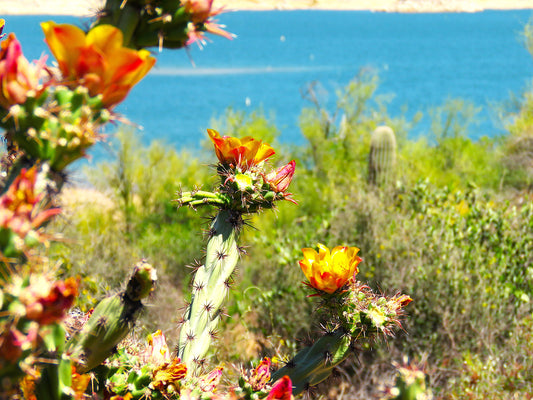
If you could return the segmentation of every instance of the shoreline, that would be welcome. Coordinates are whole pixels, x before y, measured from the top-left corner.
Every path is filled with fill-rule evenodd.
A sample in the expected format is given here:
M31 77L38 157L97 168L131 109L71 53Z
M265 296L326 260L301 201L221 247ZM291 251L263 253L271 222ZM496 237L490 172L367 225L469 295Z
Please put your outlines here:
M214 0L214 8L223 8L228 11L302 10L328 10L415 13L468 12L479 12L489 10L533 10L533 0L374 0L372 2L361 0ZM11 15L55 15L90 16L95 14L104 4L104 0L47 0L46 2L37 0L0 0L0 17Z

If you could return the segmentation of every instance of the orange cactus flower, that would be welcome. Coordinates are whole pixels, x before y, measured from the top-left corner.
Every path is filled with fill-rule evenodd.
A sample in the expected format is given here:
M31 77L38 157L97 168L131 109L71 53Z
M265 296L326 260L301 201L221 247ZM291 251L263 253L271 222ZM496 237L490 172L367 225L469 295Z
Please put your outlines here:
M20 43L12 32L5 41L0 43L0 105L7 109L16 104L24 104L29 94L38 95L39 83L39 77L43 62L36 65L31 65L23 55Z
M72 366L71 369L72 380L71 387L74 393L74 400L81 400L86 399L85 392L91 380L91 374L80 374L76 372L75 366Z
M162 364L155 368L152 374L152 386L156 389L162 391L164 394L170 387L176 389L179 381L186 376L187 372L186 365L180 362L182 361L178 358L174 358L171 362L167 362Z
M233 137L225 136L221 137L217 131L208 128L208 133L214 145L216 154L220 162L224 165L239 167L244 170L260 163L272 156L275 152L270 145L259 140L249 137L245 137L241 139Z
M302 249L304 259L299 261L300 267L309 281L310 286L321 291L331 294L345 285L358 271L358 265L361 261L361 258L357 256L359 249L355 247L338 246L333 248L330 253L329 248L321 244L318 244L318 252L310 248L306 248Z
M87 34L77 27L69 24L59 24L49 21L41 24L47 43L58 62L59 68L65 80L73 86L80 84L87 87L91 96L102 95L102 101L105 106L112 106L122 101L133 86L139 82L149 71L155 63L155 58L145 49L137 51L123 46L123 35L120 29L109 25L100 25L90 30Z

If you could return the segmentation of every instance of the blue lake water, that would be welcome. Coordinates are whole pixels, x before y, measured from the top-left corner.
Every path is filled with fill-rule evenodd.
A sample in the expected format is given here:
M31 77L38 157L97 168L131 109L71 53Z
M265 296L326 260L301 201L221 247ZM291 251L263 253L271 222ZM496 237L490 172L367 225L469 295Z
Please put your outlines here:
M235 12L220 15L219 20L238 36L233 42L217 37L201 51L195 45L188 51L165 51L158 55L156 67L131 93L126 102L117 109L135 123L144 126L144 139L158 138L176 146L197 146L204 137L211 118L222 114L228 106L249 111L261 106L267 114L274 111L282 142L303 143L297 123L301 108L308 105L302 98L300 92L309 82L317 80L330 90L332 100L334 90L344 86L364 67L371 67L380 77L380 93L391 93L395 96L388 109L392 115L400 114L402 106L407 105L409 115L440 105L448 98L460 97L484 107L480 123L472 133L473 137L497 134L501 129L491 117L494 104L506 100L511 92L518 93L527 88L533 76L533 61L521 42L520 35L524 25L533 15L531 10L516 11L490 11L479 13L400 14L363 12L309 11ZM7 20L6 31L16 31L28 58L37 58L45 48L38 22L49 19L82 25L87 22L74 17L10 16ZM423 122L412 135L424 135Z

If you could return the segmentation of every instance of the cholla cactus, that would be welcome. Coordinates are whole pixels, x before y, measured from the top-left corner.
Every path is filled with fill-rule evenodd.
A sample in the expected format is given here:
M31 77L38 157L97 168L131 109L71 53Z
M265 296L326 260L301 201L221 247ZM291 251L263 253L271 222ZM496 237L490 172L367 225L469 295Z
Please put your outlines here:
M239 258L239 249L237 243L238 236L243 224L242 215L274 207L276 201L287 199L293 201L286 191L294 174L295 162L291 162L286 166L267 174L264 170L264 162L274 154L274 150L267 143L248 137L240 139L232 137L221 137L219 133L213 130L208 130L218 158L217 172L221 179L219 188L215 193L200 191L183 193L177 201L181 205L199 206L211 204L221 209L214 219L209 230L205 264L198 267L193 284L193 297L183 319L178 347L178 355L189 366L191 373L197 373L204 360L212 339L216 334L222 303L228 293L232 274Z
M134 267L133 274L129 280L125 290L101 301L94 310L91 316L80 332L76 333L69 341L67 350L71 358L76 360L77 370L83 373L96 367L112 354L113 349L129 332L133 327L137 316L143 307L142 300L152 292L157 278L156 272L150 264L142 261Z
M45 22L42 26L48 44L58 63L59 71L46 67L42 60L32 65L25 59L14 34L0 44L0 126L4 129L10 157L3 165L3 187L0 193L0 239L2 288L0 294L0 398L23 393L25 398L52 400L81 399L89 392L92 398L133 399L243 399L290 400L301 391L326 379L334 367L346 359L360 337L370 341L379 335L392 335L410 298L404 295L389 297L376 294L355 279L360 261L355 247L338 246L331 249L319 244L319 250L305 249L300 265L315 296L319 298L326 333L311 346L300 351L286 366L271 374L271 362L267 357L225 394L215 392L222 376L222 368L218 367L207 373L203 371L211 341L216 336L222 308L241 252L237 241L244 224L242 216L273 208L283 199L295 203L288 190L295 171L294 160L277 168L266 168L274 152L271 145L250 137L238 138L223 136L213 130L208 130L219 162L216 167L220 185L212 192L196 190L179 194L178 205L196 207L208 205L218 209L209 229L205 262L196 270L191 301L183 317L176 355L171 355L162 332L151 335L146 346L134 340L121 344L133 327L146 299L153 290L157 277L153 267L144 261L137 264L124 290L104 299L89 313L63 321L77 294L78 284L75 278L58 280L34 259L28 257L30 247L47 240L41 229L59 210L53 207L53 198L61 189L66 177L65 168L101 139L100 126L114 118L113 109L154 65L155 59L143 48L153 46L176 48L204 42L205 31L231 38L212 20L221 10L213 9L212 0L108 0L99 17L88 33L70 25Z
M42 232L43 226L60 210L54 206L54 196L58 194L66 178L65 169L71 162L86 155L86 150L101 139L98 129L112 117L112 108L125 97L131 87L147 73L155 60L146 53L124 48L120 42L120 29L108 26L93 30L86 35L78 28L50 23L43 24L47 41L58 60L60 70L55 76L52 69L46 67L43 59L34 64L27 61L14 34L0 43L0 127L4 129L8 155L2 159L2 182L0 202L0 365L0 399L17 394L19 385L26 398L53 399L81 398L90 378L84 372L100 364L132 327L142 305L141 300L151 292L156 273L146 262L138 265L125 291L102 302L80 332L73 331L67 350L65 340L69 336L62 322L77 295L77 279L58 280L39 258L31 257L30 250L40 243L46 243L50 236ZM111 58L99 44L104 43L114 51ZM0 23L0 34L3 27L3 19ZM140 68L137 57L143 62Z
M367 287L355 279L361 259L357 255L358 249L353 247L337 246L331 251L325 246L320 244L318 253L312 249L303 249L304 258L300 261L300 265L309 282L305 283L314 291L313 296L320 298L319 309L324 310L325 319L323 323L326 333L311 346L304 348L282 368L272 375L272 380L278 379L285 375L291 378L293 385L293 394L298 394L328 378L334 368L346 359L357 343L363 340L370 341L381 335L391 336L396 328L401 327L401 319L404 307L412 301L410 297L403 295L397 295L390 297L375 294Z

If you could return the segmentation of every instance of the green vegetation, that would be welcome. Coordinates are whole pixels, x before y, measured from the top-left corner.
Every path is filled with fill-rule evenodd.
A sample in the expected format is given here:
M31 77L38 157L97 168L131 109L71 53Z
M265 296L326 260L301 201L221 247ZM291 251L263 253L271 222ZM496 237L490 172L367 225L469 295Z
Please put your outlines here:
M418 141L407 140L407 134L419 119L391 118L386 109L387 98L376 96L378 78L364 71L337 94L336 109L329 110L320 102L316 85L309 86L306 97L311 107L303 109L299 123L307 144L298 148L276 146L277 151L296 159L297 172L290 187L300 205L285 204L277 211L246 222L257 229L244 229L242 240L252 254L239 262L238 290L226 312L232 317L224 322L217 344L217 357L243 364L265 355L281 357L302 346L297 340L312 326L298 263L302 247L311 247L318 243L355 245L361 249L360 278L374 288L395 288L414 298L404 327L406 333L380 351L364 346L358 365L343 366L343 380L353 383L344 392L354 398L379 398L376 382L391 382L392 361L398 362L405 356L425 363L434 394L441 399L528 399L533 390L533 298L533 92L526 92L518 110L508 120L506 137L469 140L469 126L475 122L476 107L456 98L429 113L432 121L429 133ZM143 149L134 133L120 132L115 139L117 159L86 171L89 180L106 202L65 201L70 214L54 223L69 240L52 246L49 253L73 274L82 275L85 298L90 299L120 285L124 271L116 271L115 265L128 265L143 256L160 271L160 287L144 320L147 328L162 327L169 341L177 341L176 323L183 292L190 292L186 265L193 264L202 246L202 238L196 233L205 215L189 209L177 210L172 201L181 187L190 189L200 181L209 186L214 177L202 175L204 159L154 143ZM390 185L378 186L368 183L371 134L380 125L392 127L397 140L396 171L401 171ZM280 132L261 110L248 115L230 110L213 121L213 127L228 135L257 137L273 142ZM533 29L530 23L525 31L529 51L533 53ZM335 396L326 383L320 392Z

